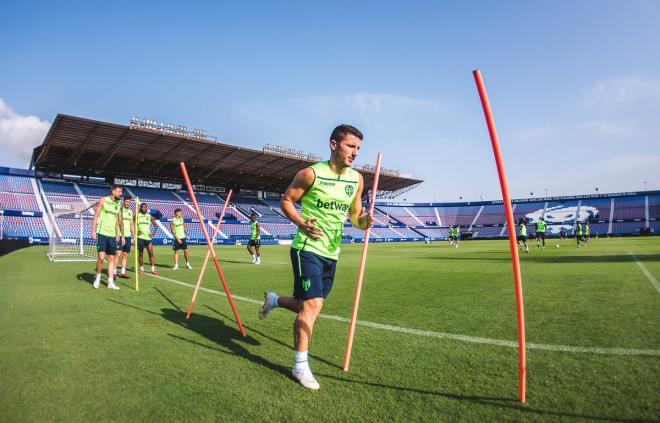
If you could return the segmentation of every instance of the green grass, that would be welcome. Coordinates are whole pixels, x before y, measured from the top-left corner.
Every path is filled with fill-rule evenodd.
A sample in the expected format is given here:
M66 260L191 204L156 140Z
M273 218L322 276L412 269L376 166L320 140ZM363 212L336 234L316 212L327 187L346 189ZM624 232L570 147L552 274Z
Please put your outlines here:
M340 371L349 324L331 319L319 319L310 352L310 363L322 387L318 392L305 391L289 378L293 314L278 309L264 322L257 318L258 304L235 300L248 335L241 339L225 296L201 291L191 321L183 319L193 289L160 278L141 277L140 292L134 292L132 279L120 291L92 290L93 263L50 263L41 247L21 250L0 258L0 329L0 421L358 421L580 421L658 420L660 414L660 295L629 254L630 250L660 280L660 238L634 239L595 239L588 248L577 250L571 241L539 252L533 244L530 253L521 255L528 342L540 344L655 350L656 355L625 355L528 350L528 397L525 406L517 402L517 349L509 347L410 334L358 325L350 373ZM502 241L464 242L459 250L443 244L371 244L360 311L360 320L422 330L512 341L517 339L513 287L507 242ZM291 290L291 272L287 247L263 247L263 265L253 267L243 247L217 248L232 294L258 300L267 288L287 295ZM333 290L322 313L345 317L350 315L361 244L344 247ZM171 250L159 247L155 253L164 277L194 284L205 251L199 246L192 250L194 270L169 271ZM204 287L222 290L214 269L210 266L204 280Z

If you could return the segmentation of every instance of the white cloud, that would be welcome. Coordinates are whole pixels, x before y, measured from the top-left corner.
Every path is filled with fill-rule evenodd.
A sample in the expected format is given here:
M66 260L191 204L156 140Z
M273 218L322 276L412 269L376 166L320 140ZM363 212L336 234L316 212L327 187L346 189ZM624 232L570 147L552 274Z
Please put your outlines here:
M644 133L640 130L637 123L629 121L616 121L594 120L584 122L577 124L577 129L584 130L591 132L597 135L611 137L628 137L639 136Z
M627 76L623 77L617 77L598 82L590 89L585 93L585 104L588 109L596 109L611 110L638 102L639 101L660 99L660 80L651 78L645 78L638 76Z
M344 114L356 115L361 118L393 117L400 116L406 113L416 111L443 112L445 108L432 100L416 98L397 94L359 92L351 94L337 97L323 96L309 98L312 111L320 116L325 116L339 113Z
M42 142L50 126L50 122L42 120L35 116L27 116L19 115L0 98L0 146L2 161L0 164L7 166L20 167L24 168L28 166L31 158L33 148Z
M643 177L652 178L657 180L660 176L660 155L648 154L650 155L627 155L615 157L610 159L605 162L605 166L608 172L611 173L630 176L635 174L635 178Z

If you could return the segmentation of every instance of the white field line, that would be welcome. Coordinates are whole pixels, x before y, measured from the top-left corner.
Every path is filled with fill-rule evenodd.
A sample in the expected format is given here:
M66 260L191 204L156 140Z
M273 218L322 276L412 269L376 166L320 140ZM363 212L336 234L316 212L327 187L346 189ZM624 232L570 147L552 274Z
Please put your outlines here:
M372 328L413 335L426 337L450 339L470 343L493 345L514 348L518 348L518 343L515 341L486 338L455 334L431 331L414 329L358 320L357 324ZM613 355L636 356L640 355L651 356L660 356L660 350L648 349L610 348L573 346L531 343L526 344L527 349L576 353L587 353L609 355ZM194 285L166 277L147 274L149 276L187 287L194 288ZM321 318L342 322L349 323L350 319L336 315L320 314ZM250 303L261 305L263 301L235 295L231 295L233 299L239 300ZM213 294L227 296L222 292L208 288L200 287L201 290Z
M638 258L630 251L627 252L633 257L633 258L644 274L651 283L660 294L660 284L657 279L653 276Z

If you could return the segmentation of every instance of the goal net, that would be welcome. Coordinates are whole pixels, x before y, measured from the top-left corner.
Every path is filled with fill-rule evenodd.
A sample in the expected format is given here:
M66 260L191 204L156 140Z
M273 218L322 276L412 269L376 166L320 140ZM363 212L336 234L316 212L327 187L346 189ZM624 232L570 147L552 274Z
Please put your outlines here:
M91 238L93 214L92 213L94 205L87 207L81 206L77 208L71 204L61 204L51 203L53 213L49 215L50 224L48 256L51 261L59 262L68 261L96 261L97 254L96 249L96 241Z

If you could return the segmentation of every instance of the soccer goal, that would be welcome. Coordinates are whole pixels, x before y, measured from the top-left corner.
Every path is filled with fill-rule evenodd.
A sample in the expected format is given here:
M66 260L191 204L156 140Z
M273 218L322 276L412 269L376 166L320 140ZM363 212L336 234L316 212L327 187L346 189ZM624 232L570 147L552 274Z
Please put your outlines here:
M48 216L50 221L48 257L55 262L96 261L97 254L95 247L96 243L91 237L93 215L91 212L94 206L76 208L73 204L51 204L53 213Z

